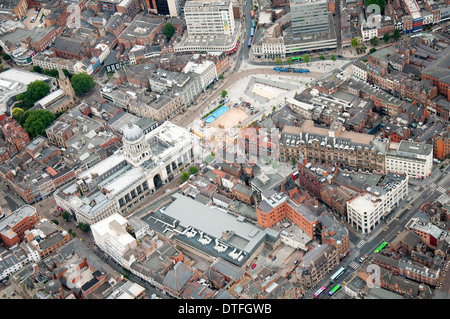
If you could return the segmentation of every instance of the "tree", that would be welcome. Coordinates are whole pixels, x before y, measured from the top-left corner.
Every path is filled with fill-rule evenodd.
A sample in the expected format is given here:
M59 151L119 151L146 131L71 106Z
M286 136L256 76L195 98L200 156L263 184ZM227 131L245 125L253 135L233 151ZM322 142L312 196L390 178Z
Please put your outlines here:
M45 110L32 110L34 111L29 111L29 115L25 121L24 128L27 132L33 138L39 135L45 136L45 129L53 123L56 117L52 112Z
M276 58L275 61L276 64L280 66L283 64L282 60L280 58Z
M77 95L81 95L90 91L96 84L95 80L89 75L86 73L80 73L73 75L71 79L71 83L74 90Z
M375 36L376 37L374 37L370 39L370 43L374 46L377 46L379 43L379 38Z
M16 107L14 109L13 107L12 113L12 117L13 115L14 119L18 120L22 115L25 111L22 108Z
M397 39L401 37L401 35L400 30L396 29L395 29L392 37L395 39Z
M378 50L375 48L371 48L370 51L370 53L373 53L374 52Z
M32 81L27 88L26 92L17 95L16 98L17 101L22 101L22 105L24 109L28 109L33 106L35 102L42 98L50 93L50 87L46 82L40 81Z
M181 175L181 181L184 182L185 182L189 179L190 175L188 172L183 172Z
M224 99L227 95L228 93L224 88L221 92L222 99L223 97Z
M41 67L37 65L36 64L33 68L33 71L38 73L42 73L43 71Z
M59 74L58 70L54 69L53 68L50 72L50 75L53 77L57 77Z
M63 211L65 212L62 212L61 217L67 221L70 219L70 215L67 211ZM71 229L69 229L69 234L71 231Z
M48 76L51 76L51 71L50 70L46 68L46 70L45 68L43 73Z
M189 172L192 176L193 175L197 174L199 170L198 169L196 166L190 166L189 168Z
M336 57L334 54L330 56L330 58L332 61L336 61Z
M164 34L165 34L168 41L170 41L175 32L175 27L170 23L166 23L164 26Z
M360 44L360 40L357 38L353 38L351 41L351 46L355 48L359 46Z
M324 54L321 54L319 57L319 59L323 62L326 58Z
M59 221L54 219L52 220L51 220L54 224L59 225Z
M311 56L307 53L302 56L302 59L305 63L309 63L311 59Z
M390 38L390 36L388 32L385 32L383 36L383 40L386 42L388 42Z
M90 228L89 224L81 222L79 222L77 226L78 226L78 228L84 232L88 232L90 229Z
M296 165L296 161L295 158L292 158L291 162L292 166L295 166Z
M2 58L6 61L10 60L11 58L11 56L5 53L3 53Z
M289 65L292 65L293 63L293 61L291 57L289 57L286 59L286 63Z
M222 73L219 77L220 80L223 80L224 78L223 74Z

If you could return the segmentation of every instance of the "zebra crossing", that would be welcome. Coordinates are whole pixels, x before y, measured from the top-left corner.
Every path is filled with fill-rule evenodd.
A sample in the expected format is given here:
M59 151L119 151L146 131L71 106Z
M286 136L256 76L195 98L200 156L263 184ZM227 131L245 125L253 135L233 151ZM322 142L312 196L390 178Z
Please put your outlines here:
M439 186L436 190L441 193L443 194L446 193L447 190L443 187L441 186Z
M430 184L430 188L433 189L435 189L437 185L433 182L434 183Z
M357 262L353 261L349 264L349 267L353 267L351 268L356 269L360 266L359 265Z
M361 239L356 245L359 250L366 242L365 240Z
M414 190L419 191L420 190L420 186L416 186L415 188L414 186Z

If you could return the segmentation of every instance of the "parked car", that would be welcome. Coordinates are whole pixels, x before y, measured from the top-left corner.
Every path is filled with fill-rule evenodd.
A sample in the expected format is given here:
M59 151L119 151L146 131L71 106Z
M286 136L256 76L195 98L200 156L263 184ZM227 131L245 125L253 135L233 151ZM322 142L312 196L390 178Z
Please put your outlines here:
M270 254L268 256L269 260L270 259L274 256Z
M360 257L359 261L362 263L363 262L368 258L368 254L363 255L362 257Z
M256 263L254 263L253 265L252 263L251 269L254 269L256 267Z
M276 257L277 256L273 256L272 261L275 261Z

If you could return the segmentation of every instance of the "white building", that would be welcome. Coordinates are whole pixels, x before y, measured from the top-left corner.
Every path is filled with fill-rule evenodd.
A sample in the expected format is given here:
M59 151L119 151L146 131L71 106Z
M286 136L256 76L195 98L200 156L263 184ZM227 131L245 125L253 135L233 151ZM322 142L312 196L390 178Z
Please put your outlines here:
M219 35L231 35L235 33L235 24L231 0L204 0L200 1L196 0L189 0L185 2L184 11L187 29L189 36L202 35L212 36Z
M202 87L202 89L204 89L214 81L217 79L217 70L213 61L205 60L201 62L203 63L188 62L183 70L184 73L193 72L200 75L200 79Z
M367 25L368 24L364 22L361 26L361 30L362 38L363 41L368 41L373 38L376 37L378 37L378 30L376 26L371 27Z
M353 66L353 71L352 75L366 82L368 78L367 68L365 64L359 61L357 61L353 63L352 68Z
M124 264L123 255L138 245L136 239L127 232L128 220L118 214L114 214L91 226L92 233L94 238L95 244L107 254L120 264Z
M54 194L57 205L75 215L78 222L83 222L91 225L115 213L126 214L136 207L141 200L148 197L164 184L170 181L177 175L181 173L181 167L189 166L200 153L200 148L197 137L185 129L177 126L168 121L144 135L141 129L134 124L128 123L123 130L123 148L97 164L79 174L77 180L58 190ZM82 196L75 195L78 191L82 191Z
M433 145L407 141L402 141L399 143L390 143L390 150L386 153L385 160L385 168L386 172L394 172L402 174L405 173L413 177L422 178L429 176L432 170L433 150Z
M408 175L390 174L386 175L382 183L378 186L368 188L366 192L354 198L347 202L347 216L349 224L350 224L363 234L370 233L380 222L401 200L407 196L408 192Z

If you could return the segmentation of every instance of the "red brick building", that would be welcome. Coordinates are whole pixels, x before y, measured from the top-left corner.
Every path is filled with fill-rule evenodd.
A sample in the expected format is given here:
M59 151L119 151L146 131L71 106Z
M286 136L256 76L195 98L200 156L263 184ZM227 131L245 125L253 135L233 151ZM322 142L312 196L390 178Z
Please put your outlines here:
M19 243L24 236L25 231L33 229L36 226L40 219L35 208L31 206L26 205L21 207L15 211L10 215L0 221L0 237L5 245L9 247Z
M9 117L0 122L0 124L6 143L13 145L18 153L22 152L25 148L30 142L30 138L27 132L17 123L13 117Z

